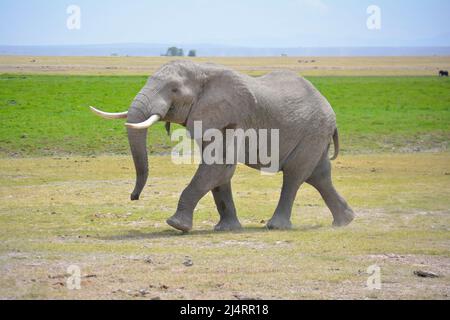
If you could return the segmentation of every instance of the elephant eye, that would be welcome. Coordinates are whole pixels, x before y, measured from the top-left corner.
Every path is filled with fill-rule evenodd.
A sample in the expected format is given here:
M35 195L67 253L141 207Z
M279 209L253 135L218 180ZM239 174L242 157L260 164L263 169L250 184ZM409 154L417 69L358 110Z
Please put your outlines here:
M178 92L178 88L173 88L172 91L173 93L177 93Z

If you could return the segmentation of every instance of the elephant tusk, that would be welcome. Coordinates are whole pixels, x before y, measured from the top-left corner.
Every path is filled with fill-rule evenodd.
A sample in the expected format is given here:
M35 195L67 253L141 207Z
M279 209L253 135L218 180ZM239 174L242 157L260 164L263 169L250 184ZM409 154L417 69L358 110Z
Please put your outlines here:
M101 117L107 119L120 119L127 118L128 112L129 111L118 113L110 113L104 112L95 108L91 106L90 107L91 111Z
M150 127L161 119L161 116L156 114L154 115L153 115L147 120L143 122L139 123L125 123L125 126L129 128L143 130L141 129L146 129Z

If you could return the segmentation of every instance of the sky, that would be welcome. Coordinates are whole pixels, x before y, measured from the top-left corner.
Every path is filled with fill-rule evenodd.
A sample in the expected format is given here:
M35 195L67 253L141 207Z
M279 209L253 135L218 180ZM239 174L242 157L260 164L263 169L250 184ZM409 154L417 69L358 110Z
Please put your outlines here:
M253 47L303 47L364 46L450 46L450 0L224 0L39 0L0 0L0 45L67 45L133 43L164 44L208 44ZM67 29L67 9L71 4L80 7L80 29ZM367 24L370 15L366 11L371 4L380 8L380 29L368 29Z

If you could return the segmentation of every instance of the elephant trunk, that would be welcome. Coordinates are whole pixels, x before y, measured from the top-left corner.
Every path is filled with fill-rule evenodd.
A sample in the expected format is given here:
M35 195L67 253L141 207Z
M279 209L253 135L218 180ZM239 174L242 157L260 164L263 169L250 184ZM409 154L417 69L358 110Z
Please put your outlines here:
M147 130L142 130L128 129L128 136L131 152L132 154L136 172L136 180L135 187L131 195L131 200L139 200L139 197L146 183L148 176L149 171L148 166L148 159L146 143L147 139Z
M131 151L135 167L136 173L136 180L135 187L131 195L131 201L139 200L139 197L146 183L148 176L149 171L148 166L147 141L147 129L139 130L131 128L127 128L128 134L128 138ZM139 110L135 108L131 108L128 114L128 123L139 123L146 120L144 114Z

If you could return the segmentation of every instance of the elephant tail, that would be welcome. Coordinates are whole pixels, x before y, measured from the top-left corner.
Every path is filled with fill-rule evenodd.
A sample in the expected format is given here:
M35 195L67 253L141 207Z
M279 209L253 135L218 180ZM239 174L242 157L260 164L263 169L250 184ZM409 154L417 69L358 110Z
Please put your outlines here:
M334 150L334 154L332 158L330 159L331 161L336 160L339 154L340 149L339 140L339 136L338 129L336 128L333 135Z

